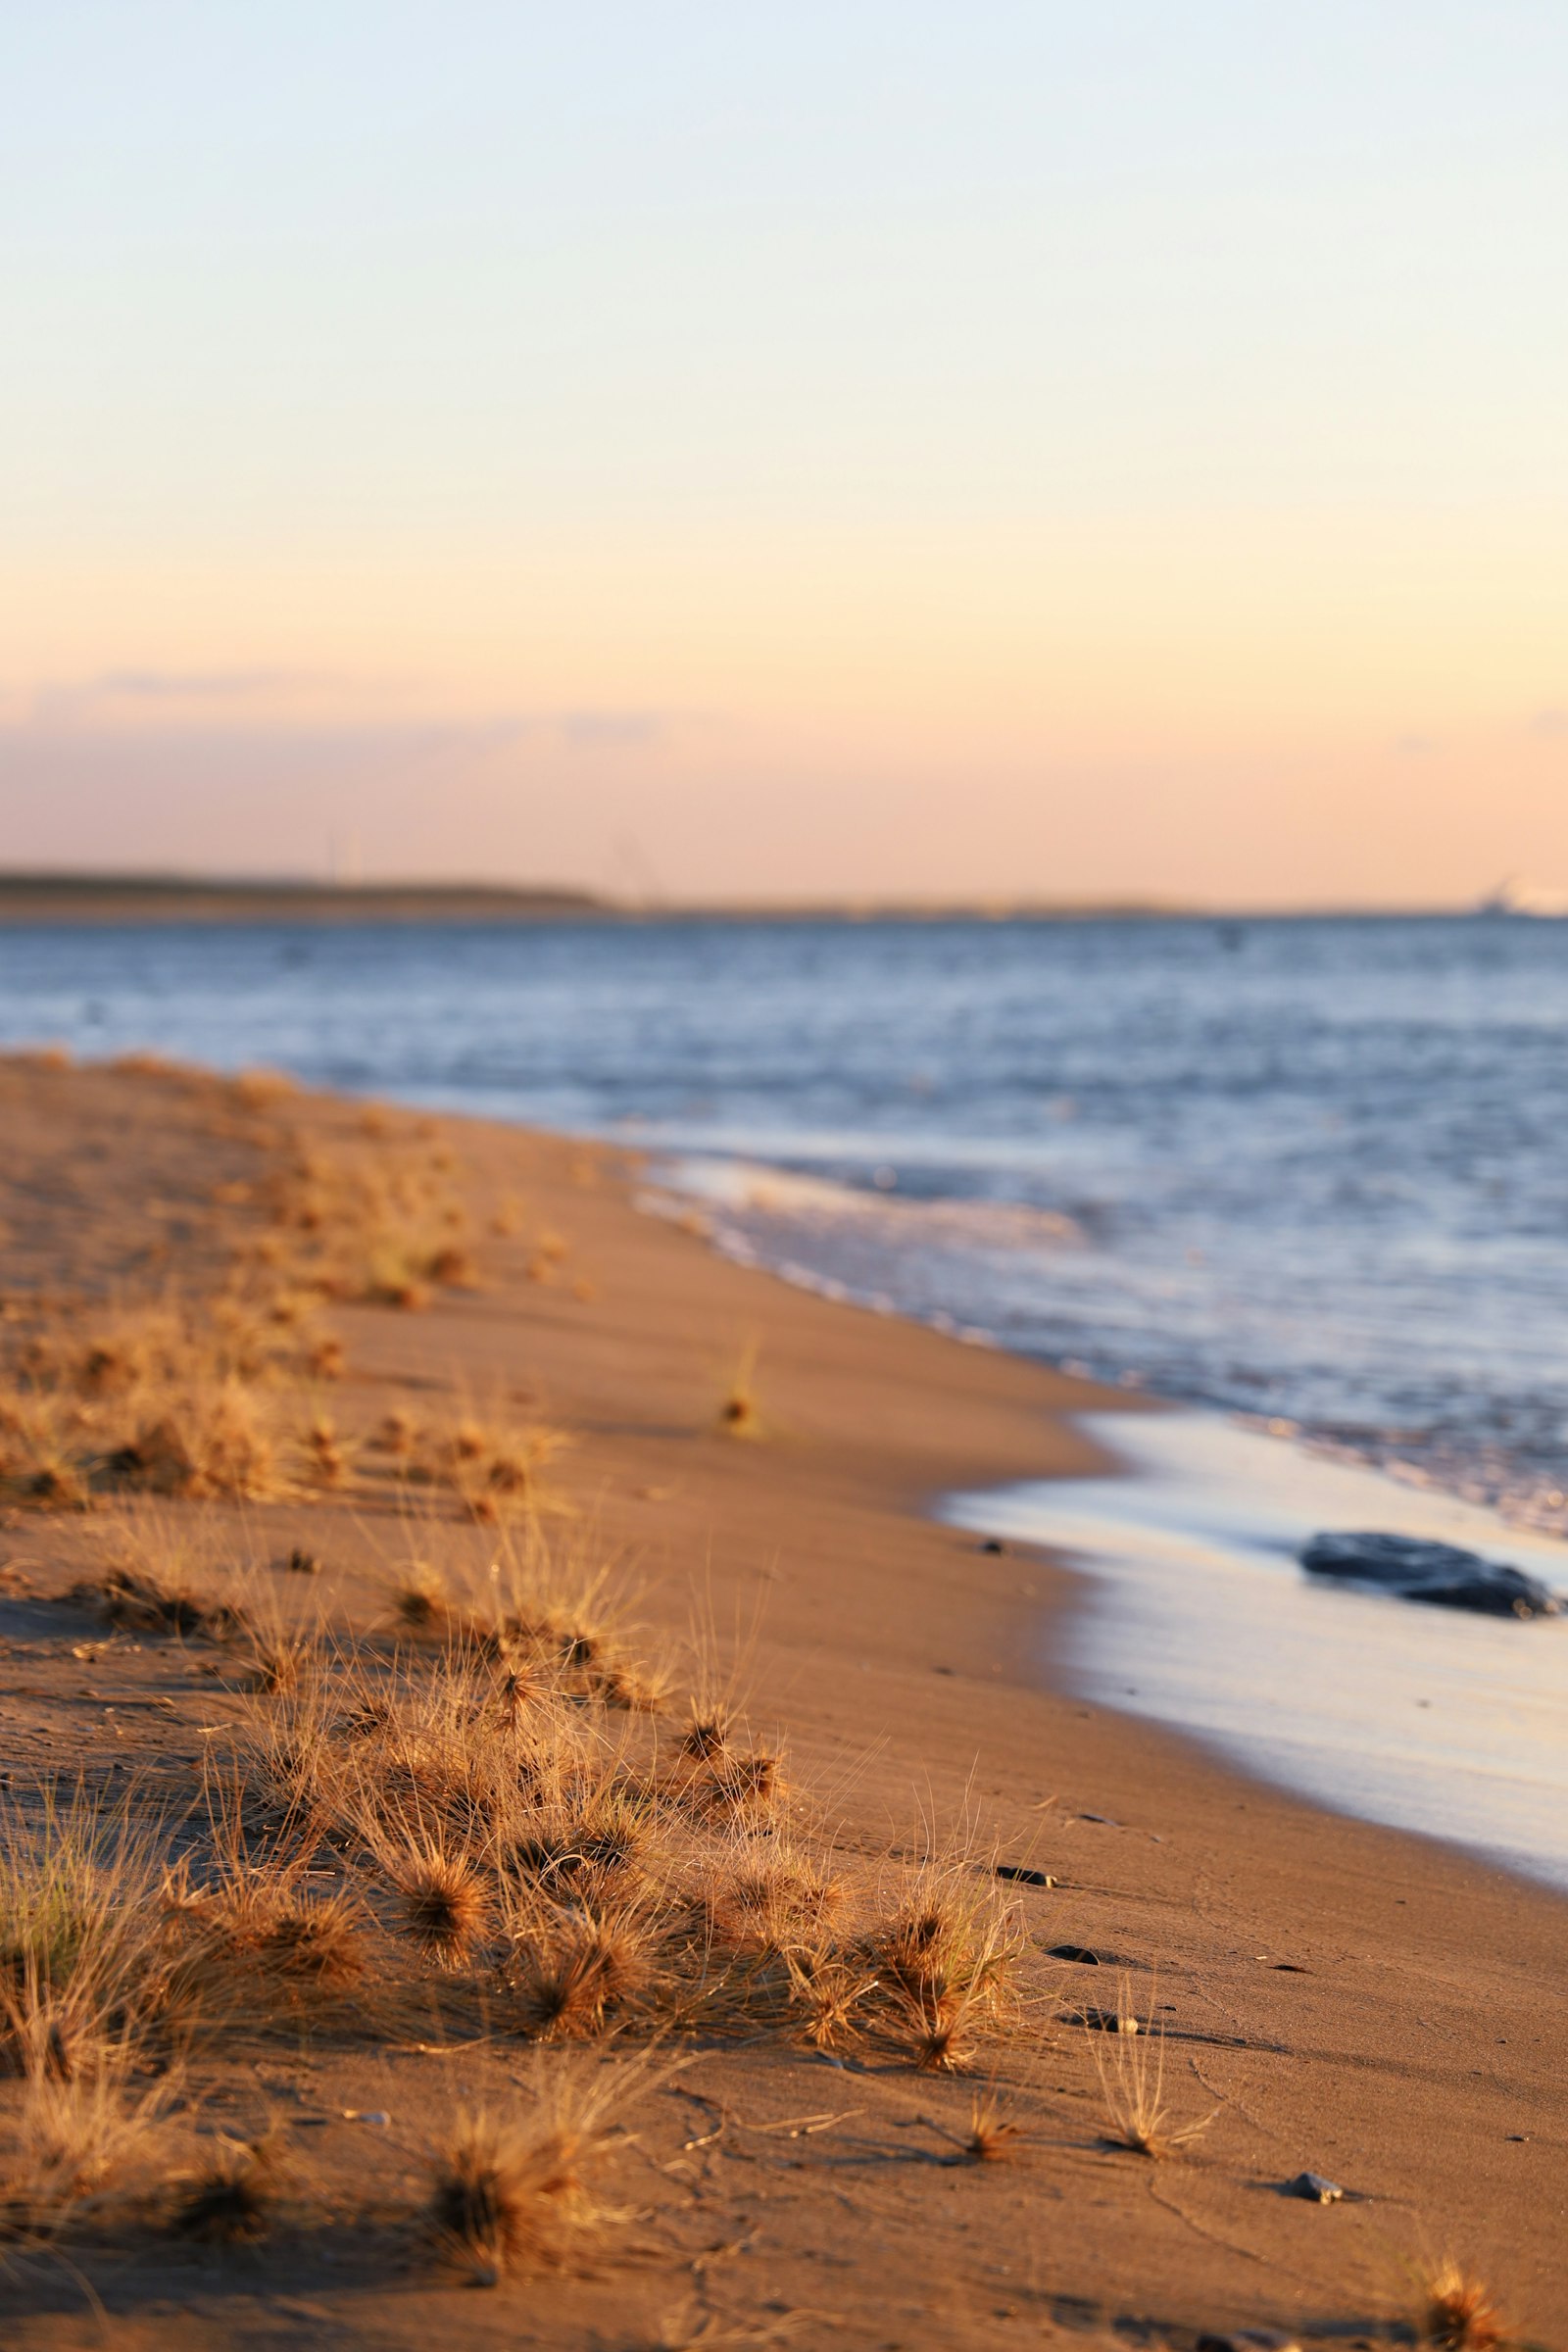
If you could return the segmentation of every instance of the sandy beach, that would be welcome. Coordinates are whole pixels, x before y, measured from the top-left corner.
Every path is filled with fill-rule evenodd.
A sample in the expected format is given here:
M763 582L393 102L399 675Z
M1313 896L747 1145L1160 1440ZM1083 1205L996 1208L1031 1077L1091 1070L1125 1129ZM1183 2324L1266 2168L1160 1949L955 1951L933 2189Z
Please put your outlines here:
M713 2023L629 1998L571 2034L463 2004L494 1956L401 1958L384 1853L326 1834L302 1866L366 1920L368 1984L394 1983L400 2003L269 2014L251 1999L192 2027L170 2096L88 2184L14 2230L0 2273L5 2340L24 2345L414 2344L458 2327L475 2344L963 2346L1126 2338L1185 2347L1245 2328L1348 2344L1409 2339L1433 2269L1450 2256L1488 2282L1514 2339L1568 2343L1562 1902L1454 1850L1320 1812L1225 1770L1195 1746L1075 1696L1052 1671L1054 1634L1076 1603L1072 1574L1025 1548L990 1549L932 1515L943 1494L1093 1466L1066 1414L1127 1401L1008 1355L819 1298L714 1254L700 1226L639 1213L636 1159L597 1145L140 1064L97 1069L17 1057L0 1066L0 1280L8 1407L47 1391L60 1460L42 1463L37 1431L7 1434L0 1565L0 1759L13 1821L38 1822L38 1790L79 1777L97 1804L177 1823L199 1877L218 1758L254 1756L269 1702L251 1642L136 1625L102 1604L126 1543L186 1563L194 1591L314 1634L317 1652L402 1640L411 1681L439 1676L451 1647L407 1605L411 1545L490 1680L514 1670L481 1605L498 1545L569 1553L628 1658L668 1678L658 1713L574 1685L560 1702L672 1756L715 1677L779 1784L753 1846L809 1850L847 1886L834 1968L864 1964L831 2032L808 2005ZM628 2087L603 2154L609 2218L553 2261L508 2260L486 2291L427 2228L428 2177L462 2111L530 2112L548 2072L624 2069ZM161 1465L145 1366L84 1374L103 1331L172 1310L197 1324L241 1296L289 1340L244 1378L270 1432L272 1471L251 1496ZM936 1868L1007 1946L1006 1996L973 1998L947 2063L901 2041L883 1930ZM265 2140L281 2188L256 2242L222 2243L171 2222L214 2149ZM528 1474L428 1471L420 1433L465 1422L553 1433ZM1116 2142L1116 2100L1135 2043L1167 2111L1157 2156ZM419 1229L419 1263L348 1275L359 1202ZM26 2062L0 2084L9 2211L24 2193ZM994 2098L1010 2135L976 2150L975 2110ZM150 2099L161 2078L143 2052L119 2095ZM1286 2192L1307 2171L1344 2190L1328 2205Z

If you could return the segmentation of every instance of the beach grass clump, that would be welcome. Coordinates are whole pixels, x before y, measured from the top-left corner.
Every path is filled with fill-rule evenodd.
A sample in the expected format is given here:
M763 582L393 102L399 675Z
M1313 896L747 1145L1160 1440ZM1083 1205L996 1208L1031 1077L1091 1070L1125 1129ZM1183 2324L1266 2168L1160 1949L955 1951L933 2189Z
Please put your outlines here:
M618 1713L658 1715L667 1706L673 1681L666 1662L651 1655L628 1615L635 1601L618 1561L600 1552L592 1526L530 1512L503 1531L492 1568L493 1637L514 1663L532 1662L581 1696Z
M401 1835L381 1836L376 1860L395 1895L397 1924L418 1949L445 1967L455 1966L470 1954L487 1923L491 1901L491 1887L479 1861L458 1841L439 1831L409 1826Z
M318 1410L309 1416L302 1442L306 1476L315 1484L329 1488L342 1486L350 1475L354 1447L338 1428L331 1416Z
M538 2039L578 2039L603 2034L608 2023L652 1986L659 1939L658 1916L629 1907L597 1909L581 1902L536 1906L514 1924L511 1943L499 1973L508 2000L505 2018L514 2030Z
M330 1332L319 1332L309 1341L305 1356L305 1368L311 1379L334 1381L342 1378L347 1368L346 1348L340 1337Z
M787 1800L782 1754L776 1748L756 1746L727 1747L703 1759L684 1784L686 1804L697 1816L745 1830L765 1821Z
M129 2081L130 2047L121 2043L94 2070L63 2076L47 2067L29 2066L21 2098L0 2108L0 2256L7 2245L37 2249L52 2245L99 2209L121 2165L144 2147L179 2089L179 2076L172 2070L151 2082Z
M607 2202L602 2182L618 2134L614 2118L622 2105L648 2082L647 2066L635 2059L587 2071L574 2067L538 2075L535 2098L520 2113L498 2116L485 2109L460 2113L448 2137L430 2153L426 2227L437 2251L487 2284L517 2268L556 2269L597 2250L629 2215Z
M349 1895L340 1891L309 1898L290 1897L278 1903L258 1950L264 1967L291 1985L311 1985L337 1992L361 1982L367 1967L366 1936L360 1910Z
M95 1603L107 1624L123 1630L178 1637L197 1636L208 1629L211 1611L211 1597L178 1570L165 1571L124 1560L114 1562L97 1581L76 1588L76 1597Z
M511 1817L503 1850L508 1871L520 1881L540 1886L550 1894L624 1892L637 1884L656 1830L649 1808L637 1802L632 1781L621 1776L613 1762L600 1761L596 1770L574 1756L563 1771L559 1755L550 1759L548 1789L537 1780L518 1805L506 1808Z
M134 1435L106 1457L105 1468L113 1484L167 1497L257 1501L271 1500L287 1490L278 1467L276 1444L267 1412L256 1393L232 1374L207 1387L198 1387L166 1401L162 1410L141 1420Z
M725 1755L733 1736L733 1724L730 1709L721 1702L705 1702L694 1698L690 1704L687 1723L681 1739L681 1752L685 1756L704 1763Z
M969 2069L981 2038L1013 2026L1018 2012L1017 1971L1025 1944L1015 1912L1001 1896L990 1874L980 1868L967 1840L915 1868L895 1887L881 1919L864 1937L862 1949L877 1978L886 2032L921 2072L956 2073Z
M757 1384L758 1347L753 1343L743 1350L727 1382L718 1410L718 1425L726 1435L741 1439L754 1439L762 1434Z
M33 1389L27 1380L0 1382L0 1494L10 1500L47 1511L83 1511L91 1508L94 1499L90 1478L90 1455L84 1442L82 1417L55 1395Z
M719 1951L760 1954L780 1953L818 1946L847 1898L845 1884L787 1838L742 1830L722 1843L709 1861L698 1890L708 1936Z
M418 1640L460 1641L469 1629L467 1619L455 1607L450 1588L441 1568L426 1559L410 1559L391 1586L389 1595L392 1616L400 1634Z
M1010 2160L1018 2153L1023 2130L1022 2122L1008 2112L999 2092L991 2088L976 2094L972 2101L967 2130L959 2144L960 2156L973 2163L990 2164Z
M551 1500L544 1473L567 1442L563 1432L539 1425L518 1423L497 1406L486 1412L466 1407L451 1415L418 1421L405 1412L387 1416L376 1433L375 1448L397 1460L400 1478L412 1485L443 1489L455 1494L467 1515L482 1525L547 1506Z
M1506 2340L1505 2326L1493 2294L1479 2275L1447 2255L1431 2267L1420 2285L1417 2325L1418 2340L1440 2352L1495 2352Z
M1219 2112L1217 2107L1197 2118L1177 2120L1164 2095L1165 2048L1163 2029L1154 2030L1152 2010L1148 2021L1140 2020L1127 1979L1121 1980L1115 2013L1107 2022L1109 2031L1093 2045L1104 2109L1106 2144L1156 2160L1174 2155L1203 2134Z
M74 1788L62 1795L47 1787L31 1791L25 1806L13 1795L0 1804L0 2071L64 2081L89 2078L109 2064L114 2053L160 2026L171 2010L172 1951L159 1895L163 1866L156 1828L138 1825L126 1800L114 1805Z
M303 1149L274 1174L267 1195L274 1238L270 1262L290 1265L301 1285L318 1296L411 1311L425 1309L438 1290L470 1290L479 1286L479 1272L466 1235L468 1212L456 1184L457 1159L445 1146L426 1155L401 1142L386 1127L361 1130L358 1146L346 1155Z
M253 2142L226 2141L192 2175L178 2184L168 2211L171 2233L210 2243L232 2245L257 2243L268 2234L273 2223L280 2185L276 2146L269 2137Z
M782 1956L787 1978L787 2011L791 2037L808 2049L826 2055L841 2052L862 2037L869 2000L877 1989L877 1980L850 1959L808 1943L783 1948Z

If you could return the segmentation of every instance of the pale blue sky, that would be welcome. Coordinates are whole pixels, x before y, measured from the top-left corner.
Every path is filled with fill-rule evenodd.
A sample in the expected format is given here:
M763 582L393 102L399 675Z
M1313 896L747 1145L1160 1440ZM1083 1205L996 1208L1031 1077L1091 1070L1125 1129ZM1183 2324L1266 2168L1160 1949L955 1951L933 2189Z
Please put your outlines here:
M1568 517L1568 341L1560 318L1568 249L1568 11L1559 6L1064 4L403 6L55 5L0 28L0 292L9 357L0 390L5 761L24 804L8 855L52 855L33 738L82 681L133 670L341 679L337 722L364 732L423 680L444 715L662 708L733 721L747 790L776 791L792 757L897 796L900 634L879 641L863 615L912 567L964 613L1040 612L1015 648L1018 699L1034 694L1034 666L1086 664L1175 720L1170 644L1142 685L1139 649L1187 628L1212 540L1223 548L1203 658L1212 724L1252 555L1332 517L1341 563L1411 578L1447 560L1460 606L1421 643L1446 694L1473 595L1480 660L1474 710L1423 709L1408 615L1390 615L1388 729L1409 741L1568 703L1568 671L1533 655L1513 677L1488 631L1549 644L1552 539ZM1307 620L1286 602L1268 655L1235 637L1249 712L1273 701L1292 748L1311 694L1290 691L1290 641L1336 626L1333 589L1319 581ZM809 586L778 586L812 534L854 615L850 683L818 644ZM1068 644L1057 625L1088 533L1127 539L1124 581L1099 587L1093 646ZM977 752L1011 686L961 669L943 711L955 747L972 694ZM1054 712L1034 704L1008 791L1050 790ZM585 616L564 650L543 588L528 564L575 581ZM248 712L244 773L285 746L295 712ZM679 765L647 781L646 825L680 835ZM730 647L736 607L750 606L779 666L764 676ZM685 628L677 647L638 658L668 582ZM791 886L871 885L807 845ZM117 808L109 720L78 758ZM589 821L551 850L589 872L605 847ZM1153 585L1141 546L1175 535L1190 556ZM523 860L527 842L492 816L487 857ZM1080 859L1083 887L1114 886L1111 845ZM377 639L379 567L405 583ZM1552 854L1527 827L1492 862ZM221 854L210 784L195 839ZM606 612L602 677L591 660L592 596ZM699 870L690 887L742 887L764 878ZM1203 730L1174 746L1188 790ZM1056 713L1082 763L1087 716ZM333 594L367 623L339 629Z

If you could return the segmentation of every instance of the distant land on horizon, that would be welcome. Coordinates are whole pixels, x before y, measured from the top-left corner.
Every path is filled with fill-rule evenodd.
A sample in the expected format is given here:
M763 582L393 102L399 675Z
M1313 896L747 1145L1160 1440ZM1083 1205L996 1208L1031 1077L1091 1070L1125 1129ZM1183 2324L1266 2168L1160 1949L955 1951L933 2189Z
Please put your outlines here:
M292 920L329 924L436 921L466 922L581 920L633 923L665 920L844 921L1180 919L1230 921L1490 912L1501 914L1539 911L1497 898L1466 907L1388 908L1373 906L1250 908L1115 898L1076 901L996 897L947 901L839 899L818 901L632 902L564 885L405 880L352 883L293 877L204 876L181 873L0 869L0 923Z

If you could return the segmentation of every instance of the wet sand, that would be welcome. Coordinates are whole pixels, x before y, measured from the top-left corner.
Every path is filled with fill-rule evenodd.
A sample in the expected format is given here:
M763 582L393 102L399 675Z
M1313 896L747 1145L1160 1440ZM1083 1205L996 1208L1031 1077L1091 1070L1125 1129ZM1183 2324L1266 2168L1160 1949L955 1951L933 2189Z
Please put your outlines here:
M364 2263L351 2223L252 2255L127 2245L81 2262L109 2316L107 2336L64 2265L28 2262L0 2278L7 2340L29 2344L411 2343L458 2326L473 2343L658 2344L710 2321L710 2340L914 2347L1124 2337L1191 2345L1200 2331L1264 2326L1345 2342L1385 2339L1411 2317L1414 2269L1448 2250L1484 2272L1522 2334L1568 2342L1565 1908L1552 1894L1441 1845L1334 1816L1239 1777L1184 1740L1072 1695L1055 1668L1080 1592L1071 1573L1029 1548L991 1553L935 1515L943 1495L1096 1467L1065 1415L1126 1402L1026 1363L813 1297L713 1255L700 1236L635 1211L635 1163L600 1149L458 1119L419 1123L449 1145L481 1232L499 1197L526 1200L525 1230L480 1245L480 1287L415 1313L334 1308L349 1365L331 1399L344 1426L369 1428L396 1405L505 1390L571 1436L559 1482L607 1545L635 1553L643 1618L676 1637L699 1612L749 1629L754 1717L781 1728L797 1782L867 1856L918 1844L924 1821L974 1823L975 1848L1054 1878L1020 1894L1034 1971L1027 2031L982 2059L1028 2127L1009 2164L954 2165L974 2086L872 2059L710 2046L637 2116L634 2248L591 2273L475 2294L414 2267ZM292 1095L237 1120L229 1088L200 1078L4 1065L4 1295L167 1279L224 1249L241 1216L213 1199L280 1136L331 1151L361 1133L361 1106ZM94 1521L15 1510L4 1526L0 1734L14 1775L134 1753L151 1765L190 1758L204 1712L177 1667L143 1654L80 1665L63 1594L93 1555ZM1065 2020L1118 1973L1164 2031L1167 2090L1183 2114L1218 2110L1204 2136L1165 2163L1106 2149L1092 2035ZM244 1508L245 1541L267 1553L307 1542L325 1561L324 1594L348 1609L374 1601L375 1503L354 1492ZM410 2148L450 2087L446 2060L313 2050L312 2098L327 2110L383 2108ZM718 1412L738 1359L756 1351L757 1435L727 1436ZM466 2059L472 2095L506 2097L515 2052ZM1280 2193L1304 2167L1345 2184L1346 2201L1322 2210ZM332 2132L333 2194L347 2202L365 2134ZM286 2114L301 2073L271 2055L262 2069ZM543 1281L532 1237L548 1226L566 1247ZM1106 1954L1098 1971L1049 1956L1061 1943Z

